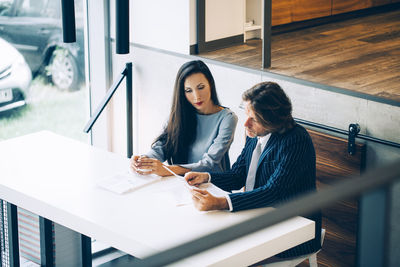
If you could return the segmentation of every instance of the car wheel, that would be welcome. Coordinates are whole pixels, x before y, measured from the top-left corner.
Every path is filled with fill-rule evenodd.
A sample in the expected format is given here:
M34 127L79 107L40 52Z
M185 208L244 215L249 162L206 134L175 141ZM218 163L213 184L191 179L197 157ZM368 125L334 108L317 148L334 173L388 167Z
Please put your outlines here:
M75 60L71 55L66 49L59 48L54 51L49 62L49 68L48 68L52 83L60 89L63 90L75 91L80 89L79 84L79 74L77 64Z

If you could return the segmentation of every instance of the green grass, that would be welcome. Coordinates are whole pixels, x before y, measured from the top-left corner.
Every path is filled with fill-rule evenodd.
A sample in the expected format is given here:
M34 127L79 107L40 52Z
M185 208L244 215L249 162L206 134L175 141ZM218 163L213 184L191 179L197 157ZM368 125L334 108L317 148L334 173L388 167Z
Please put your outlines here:
M4 113L0 113L0 140L4 140L15 137L43 130L49 130L58 134L76 139L84 142L88 142L88 135L83 132L83 129L87 120L87 113L88 93L83 85L80 90L73 92L69 92L61 91L55 87L45 83L43 78L39 76L31 84L28 104L24 107Z

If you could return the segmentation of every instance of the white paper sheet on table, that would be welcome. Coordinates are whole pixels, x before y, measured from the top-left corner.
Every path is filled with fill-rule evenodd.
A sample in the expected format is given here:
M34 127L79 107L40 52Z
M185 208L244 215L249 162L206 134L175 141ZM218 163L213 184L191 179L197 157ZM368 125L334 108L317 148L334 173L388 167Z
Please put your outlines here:
M141 175L128 171L120 173L104 178L96 184L101 187L117 194L122 194L134 191L143 187L151 184L161 180L163 178L155 175ZM187 184L183 177L179 176L178 177L181 182L172 187L166 188L165 194L172 198L176 205L176 206L180 206L192 204L192 196L189 190L194 187ZM224 191L210 183L206 184L202 184L199 188L207 191L213 195L217 197L227 196L228 192ZM157 192L158 195L161 192Z
M151 175L141 175L126 171L127 172L118 173L116 174L101 180L96 184L103 188L118 194L122 194L128 192L133 191L158 181L161 179L159 176Z
M182 180L182 186L177 186L173 188L170 189L169 193L171 193L176 204L176 206L180 206L192 204L192 196L190 192L190 186L184 185ZM205 190L206 190L211 194L217 197L222 197L230 193L225 191L224 191L210 183L205 183L207 184L203 184L198 188Z

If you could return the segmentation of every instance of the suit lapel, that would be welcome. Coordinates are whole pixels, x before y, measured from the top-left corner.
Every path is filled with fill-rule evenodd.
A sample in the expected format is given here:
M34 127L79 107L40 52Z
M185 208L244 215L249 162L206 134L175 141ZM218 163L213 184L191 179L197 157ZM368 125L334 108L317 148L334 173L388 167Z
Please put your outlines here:
M275 141L275 137L274 134L272 134L264 148L257 165L257 169L256 173L254 189L259 187L259 180L260 166L271 150L273 149Z

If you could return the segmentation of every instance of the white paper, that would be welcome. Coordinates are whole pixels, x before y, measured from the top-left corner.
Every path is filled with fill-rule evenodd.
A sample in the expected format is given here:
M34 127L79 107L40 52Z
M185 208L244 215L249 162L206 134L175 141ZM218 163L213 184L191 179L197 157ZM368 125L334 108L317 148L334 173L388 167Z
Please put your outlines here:
M126 171L128 172L119 173L101 180L98 182L98 186L118 194L122 194L127 192L136 190L142 187L150 184L160 180L160 176L146 175L141 175L133 173Z
M177 186L173 188L168 192L172 194L172 195L175 201L176 206L180 206L192 204L192 195L190 191L193 188L200 188L198 189L206 190L211 194L216 197L223 197L230 193L229 192L224 191L210 183L201 184L199 187L196 187L188 185L186 181L182 181L182 182L184 186Z
M223 197L229 194L229 192L227 192L210 183L208 183L200 185L199 189L204 189L208 191L208 192L214 196L219 197Z
M172 194L172 196L176 206L182 206L192 204L192 196L189 190L183 186L177 186L173 188L167 193Z

